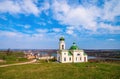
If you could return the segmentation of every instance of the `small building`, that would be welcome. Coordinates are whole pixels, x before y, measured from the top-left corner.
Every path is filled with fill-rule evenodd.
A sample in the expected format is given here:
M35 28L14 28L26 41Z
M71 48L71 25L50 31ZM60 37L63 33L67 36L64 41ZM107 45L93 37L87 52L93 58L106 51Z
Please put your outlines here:
M35 59L37 57L32 53L25 53L25 58L30 59Z
M86 53L85 54L84 50L80 49L79 48L76 44L77 43L73 43L73 44L68 51L67 49L66 51L65 46L65 40L62 36L59 40L59 50L57 52L57 61L63 63L70 63L74 62L72 63L83 62L87 62L88 61L88 57Z

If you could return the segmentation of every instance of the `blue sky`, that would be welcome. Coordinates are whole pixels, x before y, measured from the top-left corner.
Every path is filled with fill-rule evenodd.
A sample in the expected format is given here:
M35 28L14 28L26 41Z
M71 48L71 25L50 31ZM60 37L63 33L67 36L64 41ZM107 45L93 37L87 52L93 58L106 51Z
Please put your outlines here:
M66 46L67 50L72 44L74 42L82 49L120 49L120 0L0 0L0 49L5 49L9 48L14 49L58 49L59 39L62 36L66 37L65 38Z

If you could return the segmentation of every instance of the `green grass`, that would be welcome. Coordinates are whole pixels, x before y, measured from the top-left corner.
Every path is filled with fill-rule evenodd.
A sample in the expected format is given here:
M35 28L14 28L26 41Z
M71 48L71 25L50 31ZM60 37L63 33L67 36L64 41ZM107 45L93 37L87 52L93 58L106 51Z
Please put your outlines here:
M29 61L25 58L24 57L24 53L22 52L10 52L8 55L7 52L3 51L5 52L0 52L0 60L4 60L4 62L0 62L0 65L6 64L10 64L15 63L24 62Z
M94 63L66 63L67 64L57 63L53 62L47 63L43 61L41 61L36 63L30 64L17 66L13 66L9 67L0 68L0 79L120 79L120 64L118 63L114 63L110 62L108 63L104 62Z

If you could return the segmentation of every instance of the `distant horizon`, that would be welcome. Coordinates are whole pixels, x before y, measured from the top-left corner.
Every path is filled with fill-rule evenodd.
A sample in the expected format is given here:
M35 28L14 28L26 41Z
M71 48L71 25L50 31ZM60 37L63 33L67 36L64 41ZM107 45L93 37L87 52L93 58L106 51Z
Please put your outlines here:
M58 50L60 49L9 49L11 50ZM85 50L120 50L120 49L82 49ZM10 48L6 49L0 49L1 50L7 50Z
M76 42L77 46L82 49L120 49L120 0L0 0L0 49L6 49L11 48L11 49L15 48L16 49L44 49L57 49L59 45L59 39L62 35L65 38L66 48L69 49L73 42Z

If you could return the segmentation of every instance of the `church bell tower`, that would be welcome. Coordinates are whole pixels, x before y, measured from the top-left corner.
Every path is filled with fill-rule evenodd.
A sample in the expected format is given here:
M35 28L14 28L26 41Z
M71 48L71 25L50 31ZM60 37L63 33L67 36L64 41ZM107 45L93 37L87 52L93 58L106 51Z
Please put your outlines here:
M64 50L65 48L65 41L64 37L61 37L59 40L59 50Z

